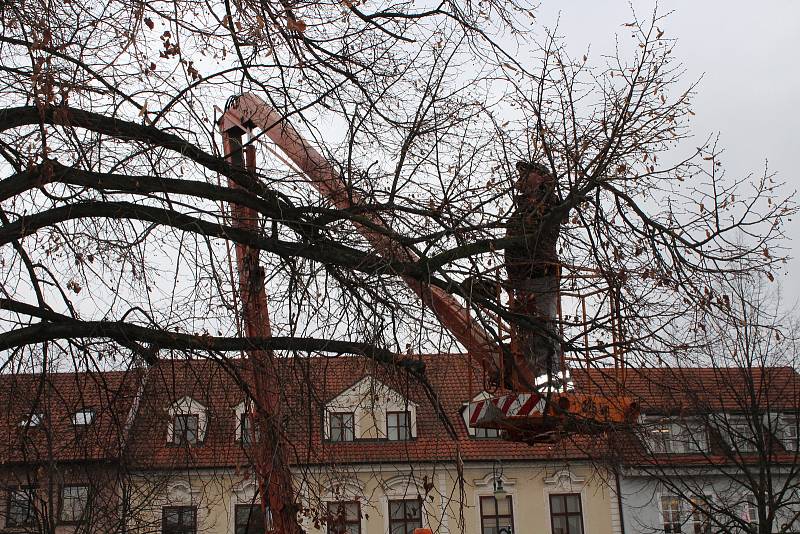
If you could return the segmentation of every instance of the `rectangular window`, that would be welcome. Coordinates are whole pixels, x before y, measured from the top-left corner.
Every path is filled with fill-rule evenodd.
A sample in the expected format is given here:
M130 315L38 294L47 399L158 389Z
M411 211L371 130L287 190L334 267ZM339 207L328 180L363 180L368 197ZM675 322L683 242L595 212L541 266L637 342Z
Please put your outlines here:
M389 528L390 534L413 534L414 528L422 528L422 522L421 501L418 499L408 499L404 500L389 500Z
M647 435L651 450L655 453L669 453L674 452L672 425L669 420L662 419L650 420L646 427Z
M800 432L798 432L798 423L800 422L800 418L792 416L784 416L782 419L782 427L783 443L785 448L790 451L798 451L798 445L800 441Z
M758 522L758 511L756 505L753 501L748 501L743 503L742 512L742 520L747 523L751 525L757 526Z
M240 419L240 437L242 444L247 445L251 444L253 441L253 427L252 429L253 414L245 412L241 414Z
M173 442L176 444L196 444L198 440L198 431L199 415L183 414L175 415L174 421L173 434Z
M192 506L182 506L180 507L165 507L162 511L162 534L196 534L197 530L196 519L196 508Z
M498 438L501 432L497 429L489 428L477 428L477 426L474 430L474 438Z
M94 411L90 409L79 411L73 414L72 419L73 425L78 426L82 426L89 425L93 422L95 415Z
M679 497L671 495L665 495L660 498L661 509L663 528L665 533L682 533L681 505L681 501Z
M702 424L697 422L689 422L679 426L677 440L679 444L675 446L673 452L695 453L708 451L706 427Z
M354 413L329 413L330 436L330 440L335 442L350 441L354 441Z
M550 509L552 534L583 534L582 506L581 501L580 494L574 493L569 494L550 494Z
M21 427L37 427L42 425L44 418L43 414L39 413L30 413L20 424Z
M9 490L9 494L8 511L6 521L6 527L12 527L29 526L33 524L35 519L34 498L34 490L31 488L18 488Z
M494 496L480 497L481 529L481 534L513 534L513 529L512 496L507 496L499 501Z
M688 532L695 534L711 534L711 522L708 516L708 507L704 499L693 499L688 503L691 507L691 512Z
M74 485L66 485L62 487L60 521L67 523L76 523L81 521L87 508L89 490L88 486Z
M265 528L264 515L260 505L244 504L235 506L235 534L263 534L266 532Z
M387 412L387 438L394 441L403 440L407 440L411 438L410 424L411 422L411 414L407 411L401 412Z
M706 428L702 423L693 420L677 422L673 419L660 418L649 421L646 428L652 452L659 453L676 454L706 452L708 449Z
M740 422L733 422L729 424L730 436L730 443L735 452L744 453L751 453L756 451L755 437L753 433L753 430L747 422L742 421Z
M361 534L361 520L360 503L356 501L349 502L331 502L327 504L328 519L327 534Z

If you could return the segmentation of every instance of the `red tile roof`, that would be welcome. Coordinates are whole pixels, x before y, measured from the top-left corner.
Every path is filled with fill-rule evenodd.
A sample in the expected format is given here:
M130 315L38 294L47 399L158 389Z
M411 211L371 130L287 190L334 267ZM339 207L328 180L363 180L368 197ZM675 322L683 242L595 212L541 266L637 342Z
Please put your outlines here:
M588 372L574 371L573 375L577 386L586 391L593 387L600 391L616 392L633 397L639 402L644 413L672 414L698 412L751 412L753 404L766 412L797 411L800 407L800 375L791 367L748 368L728 367L651 367L620 370L610 369L593 369Z
M737 415L769 413L788 413L797 414L800 410L800 374L791 367L746 368L730 367L660 367L658 368L598 369L573 372L576 386L584 390L592 388L629 396L639 401L643 415L685 416L703 423L708 436L709 449L703 453L671 454L655 454L647 452L642 441L634 436L634 432L619 432L613 438L617 459L629 465L652 466L674 465L687 466L759 463L758 453L740 455L729 447L727 434L730 430L724 421L707 415L722 413ZM796 464L797 458L793 452L785 450L778 435L766 436L764 451L770 454L770 462ZM777 431L777 427L761 427L765 433Z
M28 463L52 459L64 461L101 460L119 457L122 451L124 431L130 410L140 384L141 373L137 370L132 371L0 375L0 464ZM91 425L75 426L72 419L74 413L89 409L95 413ZM42 414L41 425L26 427L22 424L32 414Z
M531 446L497 439L470 439L461 414L464 404L485 388L479 370L473 368L471 381L468 358L463 355L421 356L426 365L426 375L456 433L454 440L419 383L402 371L378 365L367 359L358 357L316 358L280 358L276 370L284 387L281 392L292 464L313 464L375 462L431 462L454 461L460 456L463 460L541 460L585 457L582 446L566 442L556 445ZM147 390L134 433L132 456L145 465L166 468L185 463L200 467L244 465L248 463L248 450L235 441L234 407L243 401L244 395L232 376L238 372L249 384L249 374L240 360L227 367L207 360L165 362L151 369ZM409 441L363 440L344 443L329 443L322 438L324 405L362 378L369 374L417 404L417 438ZM166 408L187 394L210 410L208 433L202 445L185 448L168 444Z
M248 467L250 448L235 441L235 408L246 398L243 390L253 383L245 360L166 360L145 371L6 376L0 376L0 442L7 445L0 450L0 462L50 458L68 460L113 458L120 454L125 422L143 376L146 385L129 438L129 458L140 467L168 469L178 467ZM425 364L427 378L456 434L453 440L424 387L404 371L356 356L277 358L271 371L279 377L281 400L291 463L304 465L346 463L484 461L585 459L609 452L605 438L572 438L555 445L529 445L496 439L470 439L461 414L464 404L488 387L479 368L466 355L419 356ZM611 369L572 372L578 390L625 394L639 400L645 413L689 413L692 409L738 411L748 390L772 412L800 407L800 376L791 368L755 369L751 376L736 369L643 368L618 371ZM369 374L417 404L417 439L401 442L381 440L329 443L322 437L324 405ZM208 409L207 435L201 444L188 447L176 446L167 442L168 409L174 402L188 395ZM97 413L96 423L78 432L68 418L82 407L92 407ZM23 417L32 410L45 413L45 428L52 432L19 427ZM622 447L629 451L634 442Z

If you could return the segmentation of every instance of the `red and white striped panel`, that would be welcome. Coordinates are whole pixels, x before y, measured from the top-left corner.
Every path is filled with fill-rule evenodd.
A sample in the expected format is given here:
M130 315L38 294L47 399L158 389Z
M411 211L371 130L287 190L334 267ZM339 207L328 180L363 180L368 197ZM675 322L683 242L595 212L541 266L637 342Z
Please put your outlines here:
M529 416L535 413L541 413L545 408L545 399L540 395L536 393L513 393L482 400L469 403L469 420L470 426L474 426L481 421L488 418L493 418L492 411L496 414L498 410L503 417L525 416ZM493 406L496 410L492 409Z

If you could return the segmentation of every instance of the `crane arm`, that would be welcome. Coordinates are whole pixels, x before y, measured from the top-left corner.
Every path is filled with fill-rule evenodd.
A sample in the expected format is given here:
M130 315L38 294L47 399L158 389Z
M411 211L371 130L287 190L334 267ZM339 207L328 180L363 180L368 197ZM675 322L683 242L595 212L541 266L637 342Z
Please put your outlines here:
M322 195L333 203L336 208L346 210L362 203L358 195L348 187L344 180L325 157L303 138L290 122L255 94L247 93L238 97L226 114L230 120L242 125L251 124L261 128L267 137L276 144L307 177ZM403 275L403 280L411 289L434 313L442 325L450 331L488 373L493 374L502 368L502 350L492 336L471 317L468 310L451 295L442 289ZM412 262L418 258L414 252L383 233L376 231L354 221L357 229L377 252L386 258ZM386 228L386 224L374 215L364 214L374 226ZM533 385L535 377L519 377Z

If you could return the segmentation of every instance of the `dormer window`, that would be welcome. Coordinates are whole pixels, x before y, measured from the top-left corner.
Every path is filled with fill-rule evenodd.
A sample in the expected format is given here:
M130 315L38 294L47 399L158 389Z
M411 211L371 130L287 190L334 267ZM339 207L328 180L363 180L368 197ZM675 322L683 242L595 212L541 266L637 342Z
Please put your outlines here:
M196 444L198 441L199 416L191 414L180 414L175 416L173 427L173 443L177 445L188 444Z
M78 426L84 426L92 424L94 420L95 414L93 410L89 409L85 409L77 412L72 415L72 421L73 425Z
M25 427L37 427L42 425L44 420L43 414L39 413L30 413L20 424L20 426Z
M409 411L404 411L400 412L387 412L387 439L393 441L401 441L411 439L411 415Z
M167 432L167 442L177 445L189 445L200 444L204 441L207 427L207 414L205 406L189 397L184 397L170 406L168 410L170 417Z
M782 434L784 447L790 451L796 451L800 450L798 446L800 443L800 432L798 432L798 424L800 423L800 419L796 416L784 415L782 421Z
M241 413L239 422L240 428L240 439L242 444L247 445L251 444L253 440L252 418L252 414L248 413Z
M673 418L661 417L654 417L645 422L645 430L651 451L655 453L680 454L708 452L708 445L706 429L702 422L690 419L677 421Z
M336 442L345 442L354 441L355 430L354 423L354 413L350 412L331 412L329 416L330 440Z
M753 429L747 421L743 419L732 419L729 424L729 434L728 439L729 443L734 450L740 453L752 453L756 451L756 444Z
M415 439L417 435L417 405L412 401L368 374L363 378L328 401L321 418L323 439L327 442L343 442L363 440L400 440Z
M499 438L500 434L500 430L493 428L474 428L474 438Z

